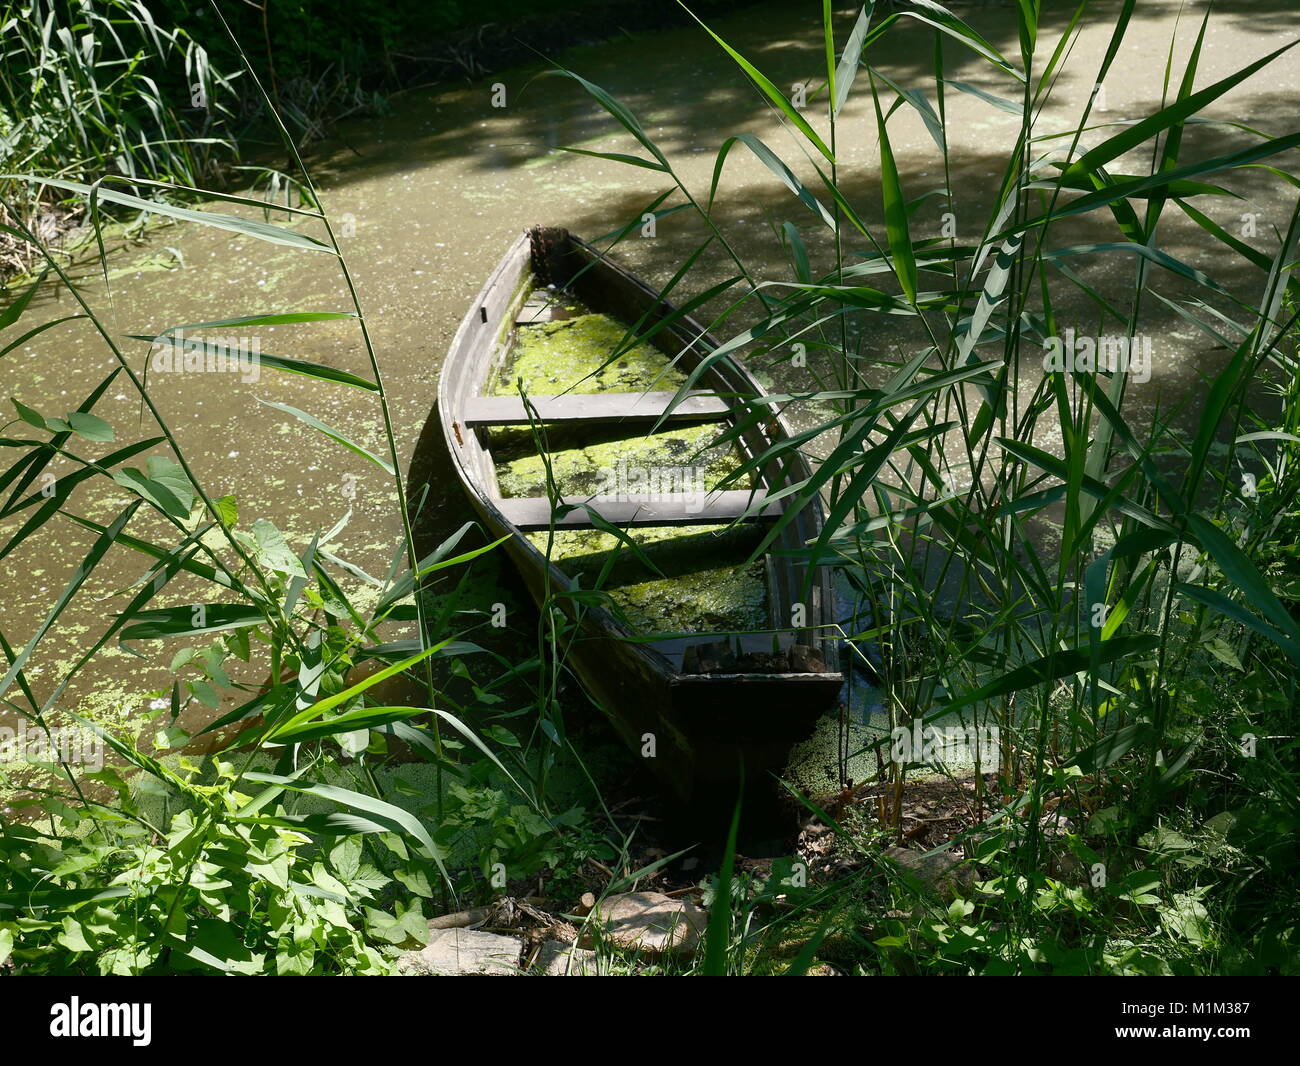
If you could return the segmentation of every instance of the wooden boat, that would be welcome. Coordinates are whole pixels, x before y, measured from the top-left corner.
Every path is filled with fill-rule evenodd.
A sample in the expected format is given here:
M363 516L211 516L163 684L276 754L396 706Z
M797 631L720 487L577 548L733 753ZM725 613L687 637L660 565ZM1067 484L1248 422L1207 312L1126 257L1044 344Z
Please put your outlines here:
M792 519L763 561L770 629L745 636L693 632L646 640L604 607L559 596L575 587L570 573L527 535L534 530L592 528L591 512L581 505L558 516L549 497L507 498L500 489L492 448L508 427L529 427L530 416L519 395L489 395L489 382L508 359L521 329L563 316L562 300L571 297L620 323L639 323L642 334L674 310L657 293L592 247L561 229L533 228L513 243L470 307L451 345L440 379L438 402L445 446L472 505L492 539L514 533L503 545L540 607L546 597L579 624L565 656L587 693L675 797L693 807L718 803L729 813L741 779L772 792L771 771L780 772L794 743L810 735L818 718L836 704L842 682L834 633L834 596L828 573L818 568L808 582L804 564L781 555L814 539L824 522L820 501L813 500ZM728 524L745 514L760 530L792 497L766 504L761 500L783 484L809 476L801 457L782 473L765 469L762 485L710 493L564 497L565 504L588 504L602 518L621 529ZM538 421L571 435L617 425L642 435L663 415L674 393L641 391L528 395ZM742 414L738 398L764 396L763 390L736 361L722 356L709 365L693 393L668 415L670 425L728 422ZM695 321L680 316L652 338L654 346L688 372L717 344ZM738 447L748 457L761 454L790 430L775 414L742 433Z

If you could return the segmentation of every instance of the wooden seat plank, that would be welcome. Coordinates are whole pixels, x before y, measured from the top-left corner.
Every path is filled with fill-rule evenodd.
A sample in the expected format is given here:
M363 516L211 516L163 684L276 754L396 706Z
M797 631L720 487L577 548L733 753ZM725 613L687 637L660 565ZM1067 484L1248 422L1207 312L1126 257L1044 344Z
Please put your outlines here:
M589 505L610 524L623 528L638 527L727 523L744 515L753 503L763 498L762 494L741 489L715 492L703 498L688 494L664 494L657 497L623 497L595 496L584 499L567 499L566 503ZM494 504L511 523L522 531L545 530L552 524L552 502L544 497L495 499ZM594 528L587 510L579 507L553 520L555 527L562 529ZM749 517L753 519L775 517L781 513L782 503L778 500L765 505Z
M676 393L668 392L634 393L630 391L529 397L541 421L547 423L572 422L609 423L626 422L637 423L654 422L662 417ZM460 422L469 426L483 425L506 426L529 425L529 416L519 396L475 396L466 401ZM719 421L729 417L731 410L725 400L708 393L691 393L667 416L668 423Z

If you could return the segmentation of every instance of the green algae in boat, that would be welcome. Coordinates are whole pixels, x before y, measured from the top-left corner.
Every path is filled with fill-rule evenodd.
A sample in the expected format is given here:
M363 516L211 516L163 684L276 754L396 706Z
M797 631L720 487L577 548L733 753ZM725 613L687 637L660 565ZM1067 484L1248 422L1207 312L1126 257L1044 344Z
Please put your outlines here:
M628 533L658 573L650 570L613 535L597 530L536 531L526 535L542 554L548 551L565 575L585 587L595 587L600 575L610 568L598 587L608 595L631 625L642 633L671 632L698 633L735 632L766 629L769 621L765 568L761 562L737 566L743 548L724 526L645 527Z
M535 228L514 242L468 311L451 345L438 390L444 444L471 503L492 537L510 535L504 546L538 604L561 608L576 625L565 655L590 696L678 800L694 804L699 815L730 811L739 781L745 780L751 814L770 801L770 775L839 698L842 681L834 638L835 606L829 575L804 564L798 550L820 533L824 514L815 498L790 515L766 554L750 561L767 525L798 497L773 495L811 475L805 463L760 467L755 477L718 487L725 476L790 434L781 416L739 422L745 400L763 397L763 390L732 357L711 357L688 395L677 393L716 344L696 322L675 313L660 295L590 246L562 230ZM600 580L609 607L565 595ZM635 539L650 567L609 531L610 526ZM650 342L633 343L628 324L636 323L641 334L661 325ZM734 444L713 445L720 431L738 427ZM548 484L543 451L554 480Z
M493 395L515 395L517 381L522 378L531 393L539 395L566 392L581 394L659 390L674 391L686 382L685 374L673 366L663 352L646 343L625 347L626 328L607 315L590 312L574 313L566 306L566 317L520 326L509 359L501 365L490 390ZM546 290L539 290L531 298L541 301Z

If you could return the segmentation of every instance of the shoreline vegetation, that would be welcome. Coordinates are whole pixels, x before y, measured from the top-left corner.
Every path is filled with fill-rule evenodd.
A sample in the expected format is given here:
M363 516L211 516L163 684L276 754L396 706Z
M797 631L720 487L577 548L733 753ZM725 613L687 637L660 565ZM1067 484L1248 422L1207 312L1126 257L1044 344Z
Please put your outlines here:
M757 560L801 507L820 499L827 522L795 557L833 570L846 594L836 632L853 679L840 712L822 718L802 779L782 783L799 828L788 839L753 840L738 803L725 836L700 838L701 812L674 810L642 786L636 762L599 730L566 657L578 627L563 611L519 609L489 568L504 555L469 521L426 550L417 537L425 501L447 487L405 471L382 360L333 219L302 162L303 140L355 104L359 53L340 41L410 39L425 17L455 19L460 5L360 7L359 30L304 2L301 40L279 49L274 9L241 4L231 45L217 8L177 3L186 16L169 29L132 0L32 0L47 17L8 23L0 76L8 176L0 180L2 256L32 276L0 309L0 357L73 328L94 339L111 363L103 378L11 397L0 443L0 560L78 530L87 550L31 617L1 631L0 970L21 975L358 975L595 971L612 975L1300 975L1300 280L1300 205L1248 236L1234 222L1245 177L1294 199L1296 132L1283 108L1256 129L1217 111L1233 88L1267 76L1294 45L1259 42L1227 75L1200 70L1220 12L1197 9L1146 51L1167 56L1148 107L1124 119L1096 107L1101 88L1140 30L1133 0L1049 16L1037 0L1007 6L1000 48L952 9L928 2L809 8L817 76L792 95L762 70L773 54L735 46L698 10L699 33L726 63L715 89L757 94L768 110L762 133L716 131L710 183L690 181L635 112L577 70L551 73L606 116L620 143L576 152L654 175L662 190L641 210L610 220L609 251L674 214L693 239L660 294L705 324L719 352L773 367L780 389L735 401L800 414L799 431L764 455L709 470L718 487L746 485L762 466L802 457L811 466L752 549ZM338 304L274 313L234 297L215 322L177 322L159 333L232 379L224 339L319 322L353 330L364 374L265 351L241 353L238 369L309 379L311 410L265 401L311 433L313 462L347 455L383 474L400 532L388 570L369 573L348 557L346 521L297 537L203 481L174 427L196 412L170 409L69 275L59 232L108 208L127 227L142 212L330 260L340 280ZM991 151L988 213L935 234L919 208L927 200L955 212L961 160L949 137L957 93L1015 121ZM114 653L166 663L173 681L134 722L108 722L68 709L62 697ZM229 174L258 107L278 134L287 165L244 172L254 189L299 190L279 226L235 213L264 203L204 185ZM1163 368L1151 334L1164 313L1211 341L1223 364L1184 395L1138 404ZM742 153L783 199L762 261L730 241L721 206ZM112 596L70 658L55 655L61 624L107 556L133 558L138 579ZM926 63L905 84L876 64L903 31L927 35ZM873 178L865 191L845 179L848 116L870 128ZM320 416L333 389L369 404L369 445ZM485 50L452 60L377 49L385 64L460 61L471 78L503 42L493 31L463 30ZM925 186L898 164L900 114L924 126ZM624 322L599 343L609 372L655 328ZM72 313L33 326L29 314L41 286L58 286ZM1098 63L1063 81L1085 29L1107 41ZM139 425L96 413L110 389L140 399ZM1202 269L1166 238L1175 220L1212 253ZM192 732L181 725L186 707L235 707ZM868 340L885 315L906 341L887 353ZM1074 105L1065 124L1048 105L1061 93ZM691 470L723 440L696 441ZM181 67L170 80L149 73L154 59ZM503 472L536 489L528 464Z
M651 0L574 0L542 10L520 0L491 0L483 4L407 2L388 18L378 16L383 3L358 13L353 2L300 3L279 8L233 5L227 13L237 39L262 45L241 56L203 2L173 0L148 8L138 0L102 0L84 5L64 0L32 0L29 11L14 11L0 21L5 33L0 72L0 175L34 168L46 176L82 183L116 174L121 189L148 200L160 195L179 203L198 203L200 190L241 191L275 204L302 197L303 187L280 168L244 163L245 155L274 156L279 132L240 66L246 60L254 68L300 151L328 137L340 120L384 113L389 97L411 90L484 78L499 70L545 63L544 56L575 47L686 24L690 18L680 7ZM18 221L62 254L86 249L96 239L80 198L54 187L34 188L0 176L0 225ZM28 243L0 230L0 291L23 283L37 260ZM704 0L700 11L723 14L755 0ZM121 212L128 238L145 218ZM89 50L69 43L94 40Z

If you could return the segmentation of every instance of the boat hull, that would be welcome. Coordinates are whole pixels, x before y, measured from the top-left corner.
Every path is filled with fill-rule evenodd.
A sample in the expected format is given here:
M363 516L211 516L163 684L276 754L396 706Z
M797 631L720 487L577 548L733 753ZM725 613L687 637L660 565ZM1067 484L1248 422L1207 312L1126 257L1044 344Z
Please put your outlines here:
M771 807L773 776L785 766L791 746L809 736L840 695L843 677L832 665L823 672L779 673L690 673L602 609L554 598L555 590L569 587L568 579L506 518L488 490L494 479L462 412L482 389L495 352L508 343L513 311L534 274L562 285L577 278L576 295L594 309L626 322L645 317L647 325L673 310L644 284L565 232L537 230L515 242L491 276L456 334L440 383L439 402L445 444L471 504L491 539L508 538L502 545L539 609L559 608L574 622L563 656L589 697L672 797L692 809L730 809L743 785L749 809ZM784 563L778 573L786 599L807 593L811 617L803 637L826 663L833 663L838 649L823 627L834 618L834 597L828 574L818 569L810 577L797 566ZM723 359L701 382L707 388L738 395L762 395L762 390L735 362ZM690 358L717 346L698 324L683 316L660 333L661 348L678 352L703 338L703 347ZM821 527L820 501L814 500L799 513L786 538L793 543L806 543ZM762 429L763 437L747 443L752 451L789 432L776 415ZM784 475L795 480L808 475L796 465Z

